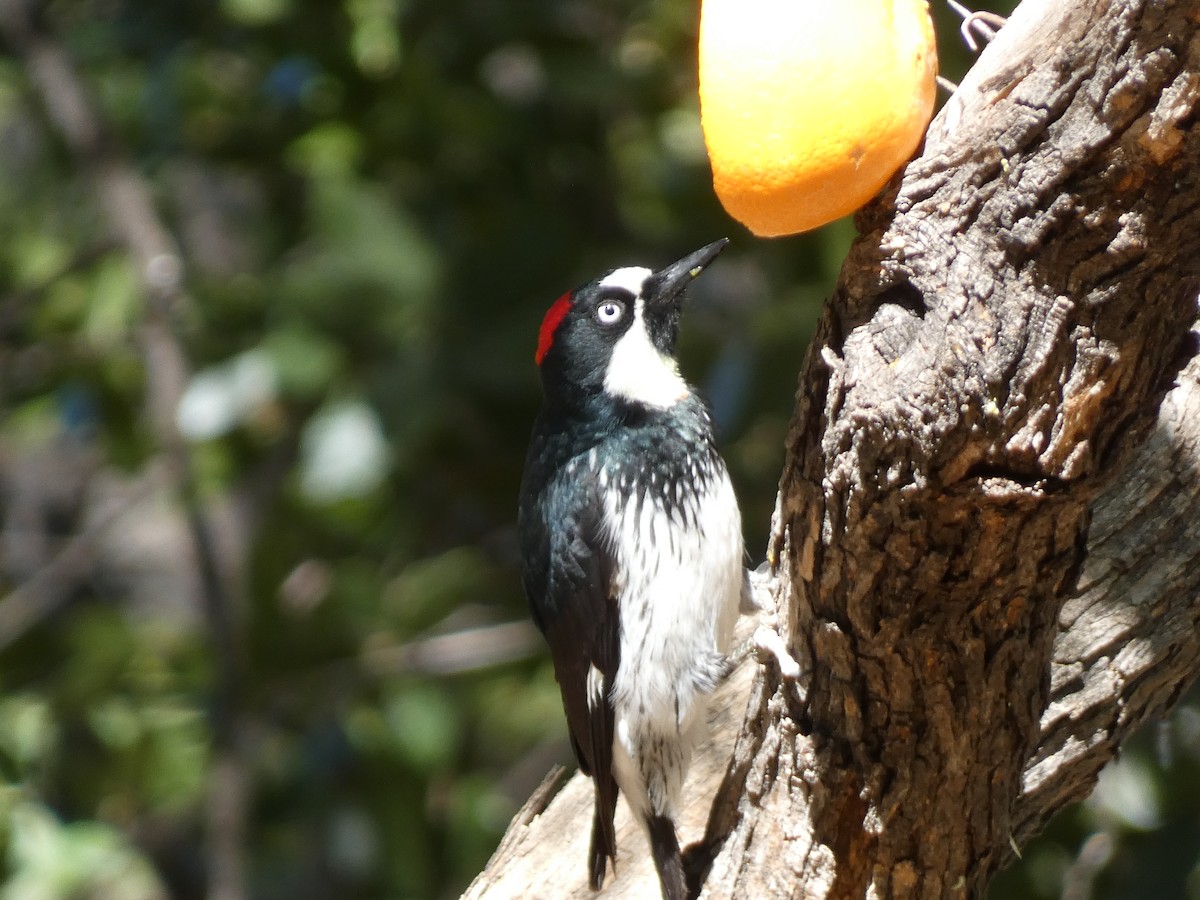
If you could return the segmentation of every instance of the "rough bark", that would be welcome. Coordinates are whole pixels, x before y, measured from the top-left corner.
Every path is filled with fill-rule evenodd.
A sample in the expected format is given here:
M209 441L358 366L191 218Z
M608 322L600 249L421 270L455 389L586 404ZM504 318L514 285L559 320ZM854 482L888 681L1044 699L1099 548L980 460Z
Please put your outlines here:
M1200 363L1195 332L1200 273L1200 136L1192 126L1200 103L1200 3L1026 0L934 122L921 157L859 219L860 232L805 360L788 444L773 544L794 647L811 670L802 699L762 669L752 683L748 708L735 696L722 702L746 714L696 858L712 854L704 897L977 897L1013 848L1066 803L1084 796L1121 741L1137 725L1164 712L1200 669L1200 534ZM577 779L540 814L520 818L468 896L582 897L589 798ZM625 833L618 875L606 896L652 896L641 836ZM703 810L715 785L700 771L688 794Z

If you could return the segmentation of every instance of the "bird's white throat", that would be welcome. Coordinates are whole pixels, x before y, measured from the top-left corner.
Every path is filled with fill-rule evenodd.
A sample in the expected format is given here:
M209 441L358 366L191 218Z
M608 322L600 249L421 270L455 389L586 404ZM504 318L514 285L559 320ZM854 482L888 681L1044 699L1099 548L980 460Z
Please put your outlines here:
M634 320L614 346L605 376L604 389L610 395L656 408L666 409L688 396L688 386L680 374L675 360L655 347L648 334L644 317L645 300L639 299L635 302ZM630 270L617 270L610 277Z

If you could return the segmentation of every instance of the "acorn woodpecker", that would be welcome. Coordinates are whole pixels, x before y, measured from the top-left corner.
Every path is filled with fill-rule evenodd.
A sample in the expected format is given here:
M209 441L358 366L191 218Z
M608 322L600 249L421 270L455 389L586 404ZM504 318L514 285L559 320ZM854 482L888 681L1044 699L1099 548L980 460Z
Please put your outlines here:
M674 355L684 290L727 244L723 238L656 272L640 267L619 268L559 298L543 317L536 353L545 400L533 431L520 493L519 524L523 584L536 622L548 642L576 759L595 784L595 807L589 861L590 885L598 891L616 851L613 821L618 788L647 833L665 899L683 900L688 894L674 820L692 750L703 731L707 697L730 667L728 654L746 580L740 512L725 465L715 446L710 410L679 372Z

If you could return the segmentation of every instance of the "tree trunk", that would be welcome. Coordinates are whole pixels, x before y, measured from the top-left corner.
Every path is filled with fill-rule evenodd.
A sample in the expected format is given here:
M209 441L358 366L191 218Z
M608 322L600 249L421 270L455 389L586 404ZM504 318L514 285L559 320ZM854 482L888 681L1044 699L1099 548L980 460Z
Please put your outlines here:
M799 693L768 669L755 670L750 688L729 684L718 701L725 716L741 716L732 755L717 740L688 784L695 840L704 812L712 808L694 860L710 860L704 897L954 897L982 895L988 880L1053 813L1086 793L1130 730L1165 711L1200 668L1200 358L1195 328L1200 287L1200 135L1192 126L1200 106L1200 2L1026 0L932 124L923 153L859 219L860 232L808 351L789 437L771 548L793 645L808 674ZM468 897L584 897L590 789L578 776L548 804L542 795L522 812ZM606 897L651 897L655 889L643 839L627 822Z

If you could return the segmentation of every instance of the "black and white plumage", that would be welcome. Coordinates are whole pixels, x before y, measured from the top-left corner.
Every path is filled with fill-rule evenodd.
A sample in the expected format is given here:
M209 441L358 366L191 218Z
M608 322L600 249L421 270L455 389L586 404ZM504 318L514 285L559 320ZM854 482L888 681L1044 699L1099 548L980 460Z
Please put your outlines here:
M546 401L534 429L521 490L519 519L524 585L536 622L549 644L576 758L595 783L596 801L589 865L590 884L598 890L616 850L613 823L618 787L648 835L665 898L683 900L687 891L674 822L690 757L704 724L705 700L723 674L743 587L743 541L739 510L724 462L717 452L708 408L679 374L674 355L683 290L725 246L721 240L656 273L640 267L618 269L558 299L544 318L537 353Z

